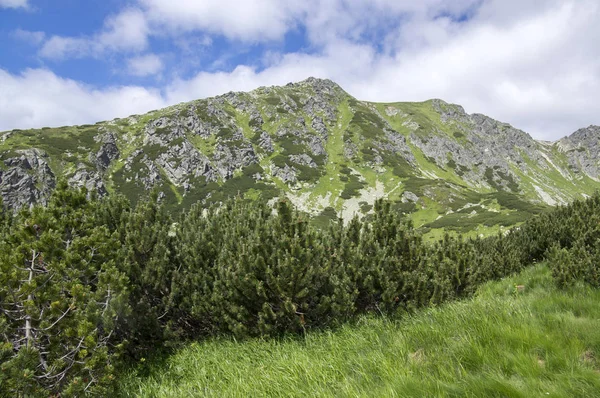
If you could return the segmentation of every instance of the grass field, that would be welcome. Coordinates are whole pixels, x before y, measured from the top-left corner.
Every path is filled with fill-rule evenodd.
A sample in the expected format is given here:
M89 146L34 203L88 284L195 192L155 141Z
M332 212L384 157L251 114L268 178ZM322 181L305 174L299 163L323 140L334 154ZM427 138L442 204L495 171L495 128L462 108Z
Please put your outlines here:
M564 292L555 288L548 267L539 264L517 276L483 286L472 299L423 310L395 320L371 317L361 318L355 325L347 325L333 331L309 332L305 337L277 340L252 340L240 342L222 338L191 344L169 357L145 361L125 375L121 383L123 396L164 397L313 397L600 397L600 292L581 285ZM516 285L525 285L524 291L517 291Z

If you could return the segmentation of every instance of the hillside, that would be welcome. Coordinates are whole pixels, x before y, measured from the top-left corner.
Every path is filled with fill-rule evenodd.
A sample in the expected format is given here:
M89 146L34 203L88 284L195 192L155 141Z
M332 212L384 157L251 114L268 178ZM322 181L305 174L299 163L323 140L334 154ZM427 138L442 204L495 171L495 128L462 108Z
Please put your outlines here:
M426 384L409 380L411 386L456 394L472 390L474 396L488 395L481 392L515 395L556 391L557 396L587 395L597 384L597 290L600 286L600 193L545 212L506 233L475 240L447 236L430 242L386 200L376 200L372 217L333 223L326 229L312 224L304 212L296 211L289 200L279 199L274 208L267 203L236 198L206 209L198 205L176 215L157 199L158 191L132 205L122 194L99 197L70 187L63 180L58 183L48 203L14 213L0 205L0 397L27 396L113 396L126 363L154 357L160 348L168 349L199 343L203 354L189 363L207 360L205 347L229 338L242 344L260 338L270 358L283 337L330 336L365 317L399 320L402 332L391 331L389 343L374 347L389 349L398 338L401 348L377 362L356 362L361 356L341 357L343 363L332 371L325 362L323 396L335 390L343 391L345 379L357 378L347 395L381 388L404 391L400 375L414 375L414 369L386 359L407 357L418 362L436 358L439 362L424 371ZM236 356L227 352L216 355L230 373L214 375L212 366L195 366L174 375L163 368L156 374L173 379L148 386L146 395L160 392L163 383L166 395L177 395L180 388L190 389L185 395L234 388L243 392L257 379L238 372L249 364L224 363ZM436 317L450 303L470 298L486 283L512 277L542 262L548 266L541 290L537 278L525 283L518 277L494 294L512 297L510 301L484 300L483 308L462 314ZM284 345L283 356L272 372L266 365L261 373L277 381L280 369L293 364L300 382L311 388L305 372ZM546 318L544 307L518 305L532 291L538 303L551 304L553 315ZM411 319L417 319L424 310L425 329L411 328ZM147 388L133 380L132 393ZM434 332L422 341L420 332ZM261 362L251 358L252 370ZM374 339L358 338L372 346ZM175 363L170 369L184 369L183 365ZM208 382L193 373L202 371ZM400 340L413 334L417 340ZM308 361L317 370L318 361ZM189 374L192 386L184 380Z
M222 339L193 343L168 358L157 358L139 364L121 383L123 397L166 397L195 396L241 397L286 396L357 397L378 396L401 397L484 397L596 397L600 388L600 342L597 331L600 326L599 290L581 286L564 291L556 288L546 265L539 265L511 278L483 285L473 299L421 311L401 319L362 318L356 325L348 325L331 332L309 333L302 338L294 339L238 342ZM524 292L517 292L515 285L525 285Z
M164 200L173 208L187 208L199 200L207 205L237 194L252 198L286 196L298 207L315 216L317 222L369 213L376 198L389 198L400 211L410 214L417 226L483 232L517 224L547 207L584 197L599 187L600 166L598 160L600 128L592 126L554 143L536 141L524 132L480 114L467 115L462 107L437 100L415 103L373 103L356 100L332 81L310 78L302 82L279 87L265 87L246 93L232 93L182 104L140 115L90 125L0 132L0 191L5 203L14 208L46 201L58 178L67 178L70 184L96 190L102 195L120 191L134 202L154 187L158 187Z

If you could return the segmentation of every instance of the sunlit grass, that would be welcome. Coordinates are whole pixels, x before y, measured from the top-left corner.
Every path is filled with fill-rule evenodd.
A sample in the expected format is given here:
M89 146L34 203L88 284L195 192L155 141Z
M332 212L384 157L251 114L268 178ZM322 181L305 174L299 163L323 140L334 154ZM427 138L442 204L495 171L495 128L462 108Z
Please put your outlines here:
M278 340L251 340L240 342L227 339L218 339L191 344L170 357L146 363L126 375L122 382L123 396L168 397L200 396L237 397L285 396L366 397L489 397L592 397L600 394L600 292L581 286L568 291L556 290L546 266L537 266L515 277L483 286L474 299L423 310L414 315L396 320L368 317L334 331L310 332L303 337ZM517 292L515 285L525 285L524 292Z

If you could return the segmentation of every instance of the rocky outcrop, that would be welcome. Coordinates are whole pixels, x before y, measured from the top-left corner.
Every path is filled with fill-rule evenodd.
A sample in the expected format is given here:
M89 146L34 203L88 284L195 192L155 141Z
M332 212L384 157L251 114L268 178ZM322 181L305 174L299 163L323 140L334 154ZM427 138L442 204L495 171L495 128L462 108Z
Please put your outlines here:
M275 177L279 178L285 183L296 183L297 179L297 169L286 164L282 167L274 166L271 167L271 174Z
M221 178L226 179L232 178L234 170L238 170L257 162L258 160L251 144L244 142L238 146L230 146L219 144L216 146L214 156L214 163L218 174Z
M115 137L113 133L107 133L95 138L96 140L102 143L100 148L94 157L90 155L91 161L95 163L100 171L105 171L109 167L110 163L120 157L120 152L117 145Z
M337 107L346 94L339 86L330 80L324 79L309 78L297 84L301 87L309 87L314 92L303 105L303 109L310 118L314 120L318 115L323 115L328 122L335 122L337 119Z
M419 199L419 197L415 194L409 191L404 191L401 197L401 202L404 203L412 202L414 203L418 201Z
M0 168L0 193L6 206L10 208L16 209L38 203L45 204L55 186L55 176L48 163L48 156L43 150L35 149L19 150L16 151L16 156L9 157L4 161L5 169Z
M358 152L358 147L350 140L346 140L344 143L344 156L345 158L350 160L355 157L355 156Z
M504 123L499 122L484 115L478 114L468 115L461 106L446 103L440 100L432 100L432 108L439 113L441 122L452 126L456 131L453 137L442 131L430 131L425 134L413 132L410 137L412 142L430 159L440 167L453 170L472 186L484 186L506 190L515 190L515 184L521 183L520 177L513 172L511 165L515 165L526 172L532 161L537 167L547 170L551 167L539 144L530 136L524 132Z
M268 153L272 153L274 150L272 140L270 136L267 132L263 131L262 131L259 139L258 144L264 151Z
M379 146L381 149L389 151L405 160L410 164L415 165L415 158L404 136L390 128L391 129L385 129L385 133L386 141L382 142Z
M580 129L573 134L558 141L556 144L559 149L564 152L568 160L569 166L575 173L583 173L595 179L600 179L600 126L592 126Z
M214 168L212 163L209 158L200 152L187 140L184 140L179 143L165 147L163 152L158 155L154 162L163 169L168 178L174 185L184 187L187 191L192 185L191 180L201 176L205 177L207 181L216 181L219 176L219 171Z
M90 192L95 191L101 196L105 196L108 192L105 186L101 173L88 169L84 164L79 164L77 169L73 176L69 178L68 183L72 186L80 188L84 187Z
M316 168L317 164L315 162L309 155L305 154L302 154L298 155L290 155L289 158L292 162L302 165L307 166L312 168Z

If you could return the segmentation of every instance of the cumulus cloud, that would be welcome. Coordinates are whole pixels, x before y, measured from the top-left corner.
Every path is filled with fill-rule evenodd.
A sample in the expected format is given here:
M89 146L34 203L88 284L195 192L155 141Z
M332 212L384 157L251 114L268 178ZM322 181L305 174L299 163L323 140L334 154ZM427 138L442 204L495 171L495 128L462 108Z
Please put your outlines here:
M0 8L29 8L28 0L0 0Z
M130 75L142 77L154 75L162 71L164 66L162 61L160 57L154 54L148 54L132 58L127 61L128 71Z
M127 9L116 15L111 16L105 21L103 29L93 36L75 37L52 36L45 42L40 50L40 55L45 58L60 59L71 57L77 58L90 56L95 57L101 56L108 51L140 51L145 49L148 45L148 35L149 29L146 18L140 10L131 8Z
M175 81L168 89L170 99L180 101L232 90L246 90L260 85L281 84L314 75L331 78L357 98L374 101L420 101L436 97L461 104L470 112L484 113L497 119L508 122L540 139L556 139L590 123L600 124L600 104L596 99L600 83L600 49L597 45L600 27L596 22L600 16L600 5L594 1L579 0L575 1L549 1L534 7L519 1L487 1L466 22L459 21L461 13L433 13L434 8L413 8L415 17L388 33L386 38L389 51L379 51L371 44L344 37L345 27L332 27L323 22L314 26L322 25L327 33L320 35L327 38L321 51L315 54L284 54L279 57L270 57L273 63L260 71L250 66L239 66L230 72L200 73L189 81ZM473 5L465 2L462 13Z
M170 31L181 32L199 30L243 41L278 40L293 26L305 7L301 0L243 0L207 0L199 1L177 0L139 0L139 3L152 23L165 28Z
M45 33L40 31L31 31L20 29L18 29L13 32L13 36L18 39L28 43L36 46L40 44L44 41L45 37Z
M97 54L108 51L142 51L148 48L148 35L161 34L180 44L185 37L204 37L210 46L210 35L221 35L238 42L280 40L287 32L302 24L306 33L308 50L289 53L268 50L253 64L239 65L228 71L201 71L191 77L168 80L158 91L136 87L96 89L51 75L56 87L72 87L64 91L67 102L76 104L75 96L101 99L93 112L82 112L88 123L93 116L108 118L124 114L110 103L119 92L129 101L134 92L142 98L131 111L139 112L160 106L223 93L230 90L245 91L264 85L278 85L312 76L331 78L357 98L374 101L418 101L436 97L464 105L467 111L483 113L523 129L537 138L555 139L591 123L600 124L600 103L596 98L600 88L600 47L596 46L600 33L600 4L594 0L459 0L450 2L441 0L373 0L369 1L325 0L270 0L232 1L137 0L139 9L129 9L107 20L102 31L91 37L53 37L43 46L51 55ZM29 84L38 83L32 76L51 72L29 71L19 76L4 74L4 78L16 85L15 99L0 107L0 123L28 127L48 117L49 124L62 120L66 124L68 110L44 113L35 112L37 101L32 101L29 112L22 111L29 106L18 98L29 95ZM149 56L135 56L127 61L130 73L140 75L159 73L163 64ZM53 93L34 88L35 100L44 103L42 95L55 95L50 102L61 103L63 90Z
M48 126L56 126L93 123L97 121L123 117L163 107L167 105L159 92L141 87L133 86L111 87L100 89L71 80L58 77L53 72L43 69L29 69L18 75L14 75L0 69L0 86L2 90L0 97L0 131L16 128L38 128Z

